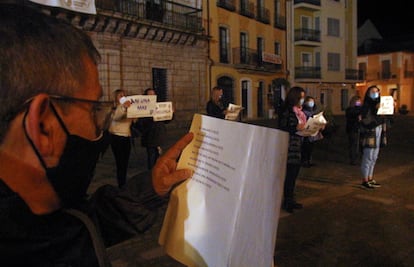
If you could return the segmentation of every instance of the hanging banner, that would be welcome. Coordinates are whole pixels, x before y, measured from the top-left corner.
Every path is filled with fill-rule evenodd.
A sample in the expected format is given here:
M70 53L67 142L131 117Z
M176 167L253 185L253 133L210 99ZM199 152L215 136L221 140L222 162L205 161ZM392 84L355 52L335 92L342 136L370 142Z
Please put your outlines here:
M94 0L31 0L29 1L34 2L43 5L55 7L59 7L77 12L92 14L96 14L96 11L95 4Z

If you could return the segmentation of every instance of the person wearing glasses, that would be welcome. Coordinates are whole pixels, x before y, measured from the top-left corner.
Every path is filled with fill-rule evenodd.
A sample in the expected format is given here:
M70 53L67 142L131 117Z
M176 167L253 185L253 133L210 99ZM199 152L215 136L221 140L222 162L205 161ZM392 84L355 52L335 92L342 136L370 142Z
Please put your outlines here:
M129 180L126 189L122 190L115 186L105 185L99 188L91 195L87 197L87 189L93 177L97 161L105 145L103 134L113 111L113 103L99 101L102 95L97 66L100 56L88 35L70 24L45 14L34 6L28 7L0 4L0 118L0 232L0 257L2 266L111 266L104 248L113 245L148 229L155 220L157 209L166 203L172 186L192 176L192 171L187 169L176 170L177 159L184 148L193 138L192 132L185 135L159 158L151 173L144 173Z
M127 110L131 104L131 102L125 99L126 94L123 89L118 89L114 91L114 103L116 107L112 117L111 126L110 124L109 130L111 142L111 148L115 159L116 167L117 180L119 189L125 186L127 178L127 172L129 160L131 149L131 143L130 139L131 135L131 124L133 121L133 119L127 117Z

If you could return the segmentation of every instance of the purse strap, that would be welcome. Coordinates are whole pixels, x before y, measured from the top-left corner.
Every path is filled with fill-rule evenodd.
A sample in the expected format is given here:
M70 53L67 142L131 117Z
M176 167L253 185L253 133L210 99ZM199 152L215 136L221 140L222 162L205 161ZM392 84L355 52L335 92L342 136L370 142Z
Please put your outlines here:
M102 239L98 232L97 233L96 227L92 221L88 216L81 212L77 210L73 209L64 209L64 213L65 212L79 219L86 227L90 235L94 248L97 257L98 263L100 267L111 267L112 265L108 257L107 256L106 249L105 247Z

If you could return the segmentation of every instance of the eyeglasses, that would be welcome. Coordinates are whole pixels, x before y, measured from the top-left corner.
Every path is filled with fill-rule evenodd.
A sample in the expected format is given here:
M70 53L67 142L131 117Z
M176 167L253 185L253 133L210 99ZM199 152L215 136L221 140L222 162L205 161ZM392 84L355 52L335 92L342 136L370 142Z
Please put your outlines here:
M79 102L88 104L92 104L91 114L95 124L98 130L102 132L108 129L110 124L112 114L114 110L114 103L111 101L98 101L73 97L57 95L48 95L53 100L62 102L67 103Z

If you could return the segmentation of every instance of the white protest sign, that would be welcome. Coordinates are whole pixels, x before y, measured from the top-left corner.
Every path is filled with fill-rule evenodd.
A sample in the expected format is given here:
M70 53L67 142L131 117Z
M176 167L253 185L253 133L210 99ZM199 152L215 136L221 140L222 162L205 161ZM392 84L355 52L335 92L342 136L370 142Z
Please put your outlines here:
M125 97L131 102L131 106L127 109L127 118L131 118L152 117L154 115L156 108L156 102L157 96L155 95L131 95L133 96L129 96Z
M380 99L380 106L377 112L378 115L393 115L394 113L394 100L392 96L381 96Z
M153 116L153 120L156 121L161 121L172 120L173 116L173 113L172 102L157 102L156 104L156 108L155 112Z

